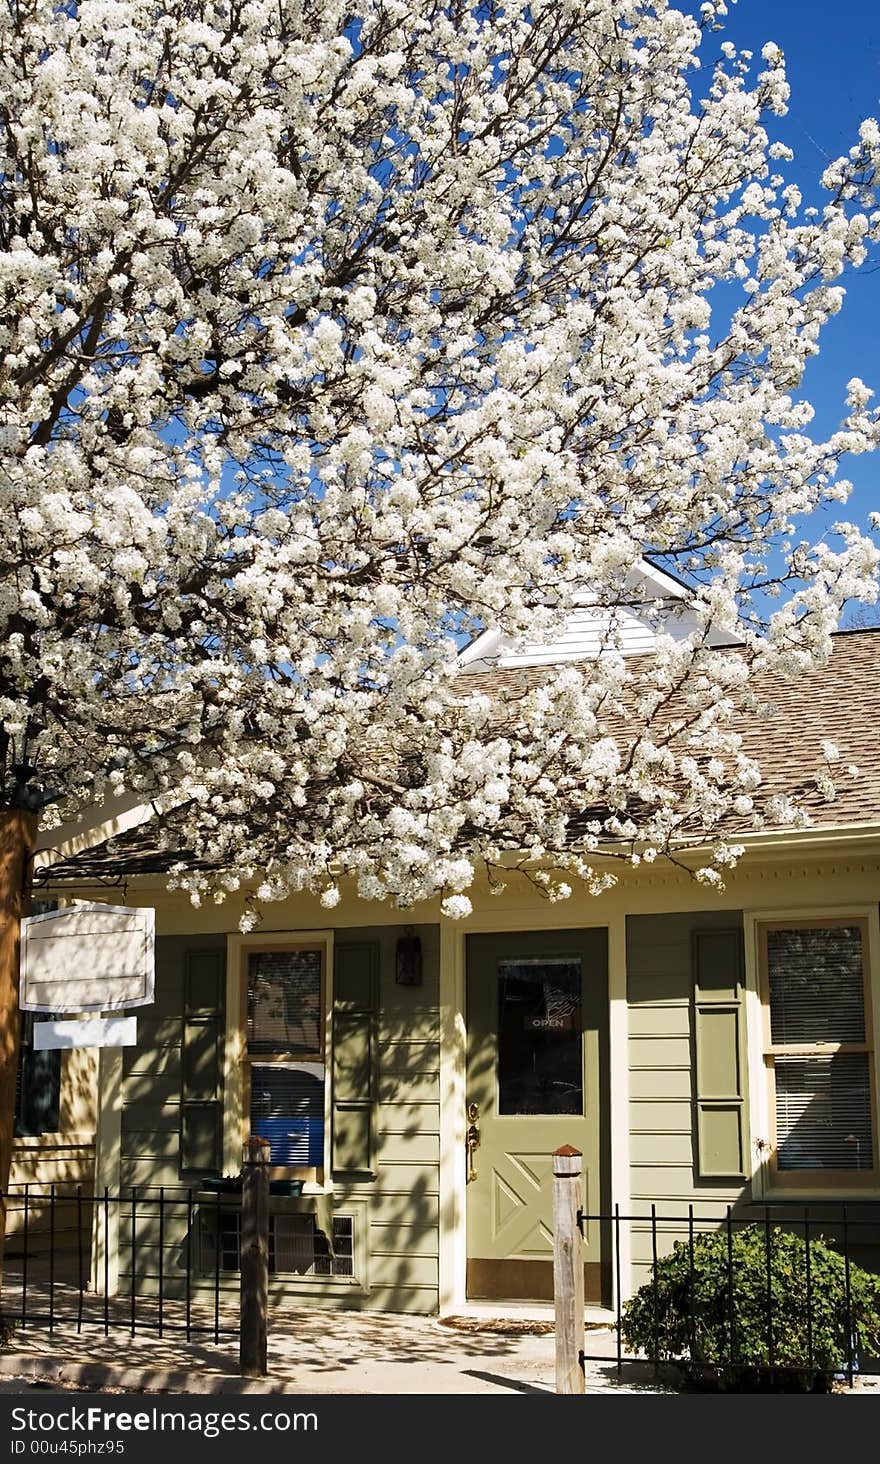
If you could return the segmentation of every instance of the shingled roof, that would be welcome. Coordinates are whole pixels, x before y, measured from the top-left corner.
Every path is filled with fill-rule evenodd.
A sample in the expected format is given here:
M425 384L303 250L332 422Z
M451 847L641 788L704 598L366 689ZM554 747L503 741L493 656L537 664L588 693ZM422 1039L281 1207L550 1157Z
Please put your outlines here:
M816 827L880 824L880 627L868 630L840 632L836 635L833 655L827 665L790 680L777 677L757 684L760 692L775 706L775 714L766 720L741 719L744 752L758 759L769 791L787 792L799 776L809 778L822 738L833 742L839 750L839 762L832 770L837 793L830 803L816 792L803 800ZM850 763L858 769L858 776L848 778L845 769Z
M775 794L795 795L810 814L813 828L829 829L880 826L880 632L879 628L836 633L830 662L795 678L766 677L755 686L763 702L771 708L768 716L741 715L735 726L742 736L744 752L758 760L764 780L762 791L765 799ZM155 821L150 821L114 838L42 866L37 873L37 883L118 879L165 872L180 861L198 867L186 850L170 851L159 846ZM545 682L551 667L532 665L469 674L467 690L515 696ZM837 793L830 801L816 783L823 739L839 748L839 761L831 770ZM847 774L850 764L858 768L858 775ZM736 832L731 824L724 833Z
M835 633L831 660L795 678L772 676L755 677L751 683L763 707L762 715L740 714L733 725L742 738L743 753L758 760L763 777L762 798L796 793L815 826L832 827L880 823L880 628ZM469 674L467 689L509 699L545 683L551 666L530 665ZM831 802L816 788L815 775L822 760L821 742L833 742L839 750L839 762L833 770L836 797ZM626 726L612 721L608 730L626 742ZM858 776L847 776L846 767L858 767ZM723 654L739 655L735 646Z

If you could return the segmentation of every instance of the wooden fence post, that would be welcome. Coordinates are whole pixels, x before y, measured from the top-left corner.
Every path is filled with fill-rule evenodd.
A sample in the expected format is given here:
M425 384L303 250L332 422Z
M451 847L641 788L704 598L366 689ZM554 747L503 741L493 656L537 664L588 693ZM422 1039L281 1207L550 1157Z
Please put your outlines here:
M249 1377L262 1377L267 1375L268 1252L269 1204L269 1142L253 1135L244 1145L242 1184L240 1282L240 1374Z
M578 1223L582 1192L582 1152L567 1145L553 1152L554 1276L556 1386L557 1394L585 1394L584 1350L584 1279L581 1232Z

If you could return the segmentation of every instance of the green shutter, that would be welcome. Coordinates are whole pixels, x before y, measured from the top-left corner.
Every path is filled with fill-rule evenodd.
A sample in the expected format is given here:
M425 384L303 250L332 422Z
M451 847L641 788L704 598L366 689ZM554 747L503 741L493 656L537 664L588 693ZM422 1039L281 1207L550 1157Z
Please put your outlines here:
M223 949L190 949L185 956L182 1050L180 1165L182 1172L219 1173L221 1165L222 1076L222 1056L226 958Z
M332 1168L335 1174L363 1177L375 1173L377 1110L377 1018L379 991L380 945L375 941L336 942L334 963Z
M698 1175L704 1179L747 1178L744 1017L744 995L742 969L742 932L738 929L706 929L694 931L694 1024L696 1107L696 1146Z

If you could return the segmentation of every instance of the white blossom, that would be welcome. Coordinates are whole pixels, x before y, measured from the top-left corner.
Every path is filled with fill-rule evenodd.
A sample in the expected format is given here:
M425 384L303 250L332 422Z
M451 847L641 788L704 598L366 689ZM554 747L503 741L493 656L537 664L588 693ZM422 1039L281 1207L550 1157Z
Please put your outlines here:
M465 918L471 913L472 907L471 902L467 896L461 895L453 895L442 900L441 911L446 918L457 919Z
M0 746L6 803L26 796L58 823L123 791L154 800L175 878L197 902L249 890L242 928L252 928L260 903L308 890L329 910L347 892L404 906L438 898L450 918L466 917L479 870L498 888L518 875L553 899L610 888L620 861L698 849L699 877L715 887L739 848L728 831L805 822L801 768L773 798L736 728L759 713L768 677L798 676L827 659L843 605L877 600L878 551L870 536L838 516L851 491L839 460L878 445L871 387L852 377L837 429L823 437L802 383L827 321L846 305L841 282L880 237L872 191L880 155L880 126L871 118L814 187L772 131L789 100L783 53L772 41L747 51L715 36L728 7L711 0L694 20L663 0L482 4L260 0L175 7L152 0L33 0L0 15L4 206L0 224ZM601 655L512 688L460 674L458 645L488 627L514 645L553 637L574 607L590 602L607 627ZM647 551L686 583L687 626L633 576ZM636 613L657 633L653 656L626 655L626 628Z

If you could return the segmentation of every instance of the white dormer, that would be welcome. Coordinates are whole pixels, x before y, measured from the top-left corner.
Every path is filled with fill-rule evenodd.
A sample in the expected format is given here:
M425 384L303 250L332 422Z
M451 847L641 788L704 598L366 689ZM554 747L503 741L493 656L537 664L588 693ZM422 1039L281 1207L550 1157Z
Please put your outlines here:
M646 560L642 560L627 580L630 603L621 605L613 611L596 605L585 590L567 617L560 632L550 641L528 643L515 650L510 639L497 629L487 629L460 652L459 663L462 670L471 672L530 665L550 664L598 656L608 640L613 612L616 643L625 655L651 652L657 633L657 613L650 615L640 607L647 602L661 606L660 617L663 632L678 640L700 629L700 622L689 606L689 589L682 582ZM716 646L731 644L731 636L710 631L709 643Z

